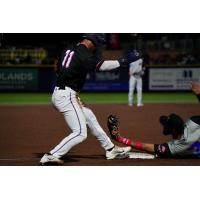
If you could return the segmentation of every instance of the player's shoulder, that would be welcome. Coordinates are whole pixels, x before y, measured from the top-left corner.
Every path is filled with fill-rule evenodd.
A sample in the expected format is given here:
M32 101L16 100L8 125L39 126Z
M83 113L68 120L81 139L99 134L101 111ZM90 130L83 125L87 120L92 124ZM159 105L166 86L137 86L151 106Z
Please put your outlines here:
M143 61L140 57L139 59L129 64L130 69L131 68L135 68L137 66L142 66Z
M139 63L143 62L143 59L142 58L138 58L132 63Z
M76 43L75 49L74 47L75 51L81 51L89 54L90 52L88 48L84 45L80 43L78 43L77 45Z

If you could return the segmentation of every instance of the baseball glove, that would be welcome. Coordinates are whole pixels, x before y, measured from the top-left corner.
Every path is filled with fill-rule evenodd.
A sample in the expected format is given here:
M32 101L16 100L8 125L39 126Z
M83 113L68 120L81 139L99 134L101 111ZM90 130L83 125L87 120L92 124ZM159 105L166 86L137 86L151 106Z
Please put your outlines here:
M111 136L114 140L118 140L116 139L120 136L119 131L119 119L114 115L110 115L108 116L107 125Z

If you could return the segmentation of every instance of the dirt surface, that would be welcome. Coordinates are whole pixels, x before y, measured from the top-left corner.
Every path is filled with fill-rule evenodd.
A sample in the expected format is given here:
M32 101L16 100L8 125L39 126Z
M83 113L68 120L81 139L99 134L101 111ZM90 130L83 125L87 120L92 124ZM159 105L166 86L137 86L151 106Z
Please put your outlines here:
M69 130L61 114L56 111L52 106L44 105L39 106L34 105L32 106L0 106L0 165L12 166L16 166L20 165L25 166L37 166L42 155L50 150L69 134ZM88 105L94 112L103 128L107 131L106 121L109 114L115 114L120 117L122 135L130 138L134 140L142 140L143 142L156 143L162 143L170 139L168 137L161 135L162 128L158 121L160 115L167 115L173 112L182 116L184 120L193 115L199 115L199 104L147 104L143 107L129 107L126 105L119 104L111 105L96 105ZM109 161L105 159L105 153L95 138L88 132L88 139L82 143L73 148L64 158L65 162L64 165L71 166L133 166L131 165L142 166L176 166L174 165L183 166L191 166L200 165L200 159L161 159L147 160L135 159L113 160Z

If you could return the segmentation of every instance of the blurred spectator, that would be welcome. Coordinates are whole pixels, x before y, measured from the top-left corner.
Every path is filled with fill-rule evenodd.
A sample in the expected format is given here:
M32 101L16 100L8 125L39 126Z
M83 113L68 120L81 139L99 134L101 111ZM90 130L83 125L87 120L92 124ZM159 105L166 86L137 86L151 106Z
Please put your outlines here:
M11 46L13 47L1 49L0 52L0 64L42 64L42 62L47 56L46 50L43 48L28 49L26 48L16 48L15 46Z
M179 56L179 61L178 59L177 64L181 65L192 64L197 64L198 63L198 59L194 58L196 57L190 53L184 53Z
M169 43L168 36L166 35L164 36L163 36L161 40L162 42L162 48L166 50L169 50L171 46L170 41Z
M138 49L145 53L144 56L144 63L152 65L183 65L200 64L200 34L161 34L157 33L151 34L127 33L111 33L107 35L107 50L119 49L122 48L127 50L134 49ZM4 34L4 39L3 46L0 50L0 64L53 64L54 62L55 53L58 52L57 47L62 44L68 46L76 41L80 34L15 34ZM44 41L43 43L40 41Z
M110 33L108 36L107 48L110 49L114 49L112 50L116 49L119 49L120 47L119 33Z

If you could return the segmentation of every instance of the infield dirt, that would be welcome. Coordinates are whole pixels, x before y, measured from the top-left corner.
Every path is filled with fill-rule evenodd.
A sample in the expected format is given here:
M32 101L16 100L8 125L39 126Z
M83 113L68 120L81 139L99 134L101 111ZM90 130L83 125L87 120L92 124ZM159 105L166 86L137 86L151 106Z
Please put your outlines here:
M70 131L61 114L56 111L52 106L46 105L31 105L23 106L0 106L0 165L12 166L16 166L20 165L25 166L38 166L40 158L44 153L49 151L71 132ZM171 113L175 113L183 117L184 120L194 115L199 115L199 103L195 104L147 104L143 107L129 107L123 104L108 104L88 105L88 107L92 109L103 128L108 132L106 124L108 115L113 114L117 115L120 119L120 127L122 135L133 140L139 140L150 143L162 143L169 140L170 138L162 135L162 128L158 120L161 115L168 115ZM139 166L158 166L162 165L167 166L183 165L190 166L200 165L200 159L165 159L143 160L138 159L108 160L105 159L105 153L96 139L88 132L88 138L82 143L73 148L64 158L65 162L64 165L69 166L130 166L134 165Z

